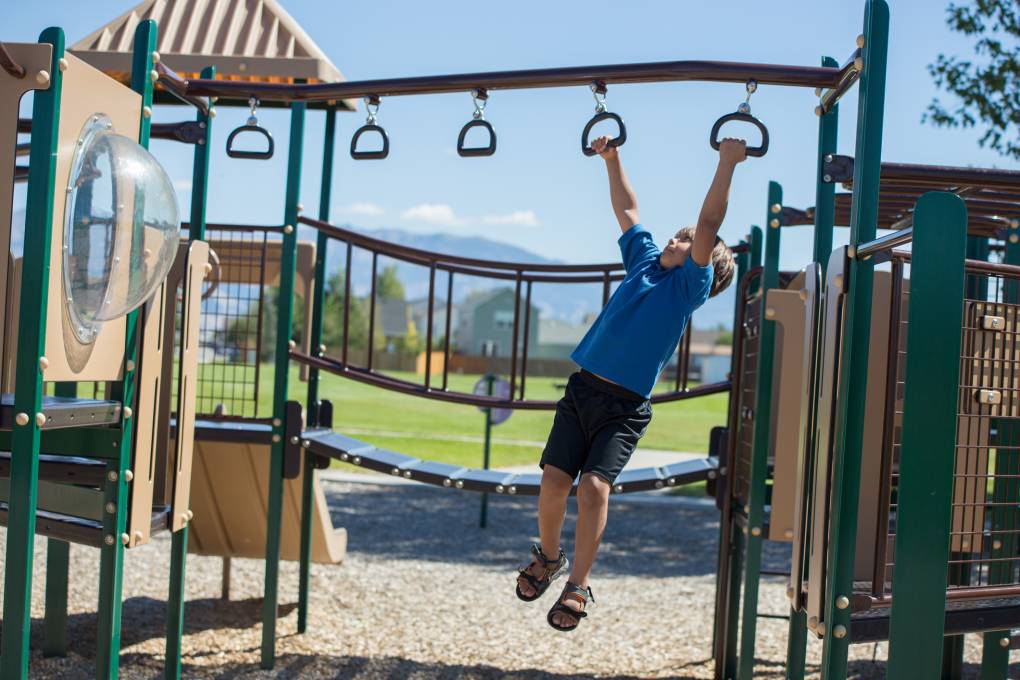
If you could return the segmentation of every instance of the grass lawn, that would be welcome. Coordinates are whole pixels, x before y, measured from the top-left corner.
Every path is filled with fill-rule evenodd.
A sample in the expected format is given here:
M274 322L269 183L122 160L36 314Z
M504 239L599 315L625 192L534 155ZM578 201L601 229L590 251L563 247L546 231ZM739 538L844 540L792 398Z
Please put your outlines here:
M478 408L396 393L323 372L320 379L320 398L331 400L334 406L334 429L377 446L409 455L463 466L480 467L482 463L482 440L484 433L484 415ZM711 427L726 424L727 394L716 394L690 400L654 406L653 420L641 444L646 448L706 453ZM508 421L494 427L490 466L496 467L536 463L552 423L553 411L516 410ZM528 398L556 400L562 395L563 378L527 377ZM260 372L259 415L269 415L272 401L272 368L265 364ZM479 376L450 374L450 389L470 392ZM304 402L307 383L299 381L299 368L291 367L290 396ZM411 381L421 381L414 373L391 373L396 377Z

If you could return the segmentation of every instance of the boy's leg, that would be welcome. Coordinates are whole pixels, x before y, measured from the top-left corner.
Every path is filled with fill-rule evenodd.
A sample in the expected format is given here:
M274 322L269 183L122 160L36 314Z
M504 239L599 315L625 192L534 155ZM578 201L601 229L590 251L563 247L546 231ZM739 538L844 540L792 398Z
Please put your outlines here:
M582 588L588 588L588 580L607 522L609 496L611 491L611 485L604 479L594 473L586 473L581 476L577 491L578 518L576 522L574 559L569 581ZM577 619L565 614L555 614L553 618L558 625L565 626L574 624ZM581 606L577 601L569 598L563 602L570 608L579 610Z
M544 465L538 504L538 522L542 552L550 559L556 559L559 554L561 532L564 521L567 503L574 479L567 473L551 465ZM525 580L519 577L518 582L521 592L526 596L531 596L536 590ZM533 576L540 577L545 567L534 560L528 570Z

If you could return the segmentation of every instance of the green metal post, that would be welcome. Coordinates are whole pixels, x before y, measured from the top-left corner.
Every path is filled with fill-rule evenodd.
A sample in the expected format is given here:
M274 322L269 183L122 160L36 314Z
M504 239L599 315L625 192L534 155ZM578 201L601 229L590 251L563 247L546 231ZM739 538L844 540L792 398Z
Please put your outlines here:
M0 654L0 676L6 680L27 677L28 668L33 556L40 442L40 431L34 414L40 413L43 390L39 359L44 353L47 295L26 295L19 307L18 350L15 367L15 412L29 416L25 425L15 425L12 436L9 507L5 567L2 650ZM64 54L64 34L60 28L48 28L40 35L40 42L53 45L49 88L35 92L33 111L33 141L30 158L25 230L34 237L25 239L21 291L44 291L48 288L56 156L62 79L58 63Z
M314 464L311 456L306 450L304 454L303 467L301 513L301 534L299 568L298 619L298 633L304 633L307 628L307 617L312 535L312 515ZM317 240L312 314L310 328L310 351L317 356L321 355L323 312L325 300L325 266L328 241L325 233L319 232ZM331 192L336 128L336 109L330 109L326 112L322 174L320 189L319 219L328 222L330 215ZM319 425L319 370L313 367L308 372L308 391L306 410L309 426Z
M490 463L491 435L492 427L492 412L490 407L483 410L485 417L484 433L483 456L483 469L488 470ZM483 529L487 527L488 493L481 493L479 526ZM496 377L494 374L486 374L485 378L487 389L486 393L489 397L493 395L493 387Z
M45 629L43 653L45 657L66 657L67 641L67 610L70 543L51 538L47 542L47 554L45 596Z
M282 251L277 336L274 371L273 440L271 448L268 488L266 553L261 654L261 668L269 670L275 665L275 645L277 618L277 602L283 484L283 450L284 422L288 385L289 351L293 309L294 281L296 266L297 223L304 126L306 106L304 102L291 103L291 118L284 220L285 228Z
M888 678L930 678L939 677L945 618L945 596L950 540L960 358L967 217L963 200L951 193L932 193L921 195L914 213L915 234L912 246L910 307L897 511L896 556L893 575Z
M127 407L133 407L135 394L135 370L127 366L136 366L138 341L138 311L127 315L123 377L117 392L124 407L121 411L121 435L115 460L107 461L104 491L103 542L100 554L100 573L97 642L97 677L114 678L118 676L121 626L123 558L129 493L124 473L131 468L133 422L127 418ZM151 20L140 22L135 31L131 86L141 97L141 106L151 108L153 85L149 76L153 68L152 54L156 47L156 23ZM139 144L147 148L149 143L150 119L139 110ZM137 229L143 216L138 209L135 215Z
M989 555L993 562L989 569L988 584L1010 583L1013 562L1010 560L1016 555L1017 545L1015 535L1011 530L1016 528L1020 522L1014 500L1020 496L1020 457L1017 447L1020 442L1020 426L1008 419L998 419L994 425L998 433L995 440L995 475L993 492L992 533L993 543ZM983 636L983 649L980 676L981 680L1005 680L1008 670L1011 635L1009 630L986 632ZM1007 264L1020 265L1020 239L1015 231L1011 231L1006 241L1003 261ZM1016 282L1006 280L1003 302L1016 305L1020 300L1020 291ZM983 276L981 281L988 283Z
M849 290L847 295L838 387L831 511L827 560L829 575L826 584L824 619L828 631L850 630L850 609L835 606L837 599L851 597L855 555L862 454L874 262L852 259L849 266ZM865 11L864 27L863 70L860 76L850 243L856 244L872 240L876 235L889 20L889 10L885 0L868 0ZM850 635L826 634L823 644L822 679L827 680L846 678Z
M761 228L757 226L752 226L750 233L750 244L751 248L750 259L750 266L752 269L762 266L762 256L763 236ZM753 293L760 289L761 282L760 280L750 287L749 292Z
M818 153L816 176L816 195L815 204L813 261L821 265L823 278L833 246L833 232L835 217L835 183L824 181L824 165L826 157L837 152L838 104L819 118ZM822 57L822 67L838 67L839 63L831 57Z
M767 291L778 286L780 240L781 232L781 213L773 211L773 206L782 206L782 188L778 183L770 181L766 214L767 234L765 244L764 269L761 280L762 306L763 311L759 336L759 350L756 395L753 419L753 442L750 479L748 523L749 533L745 539L746 544L740 642L737 679L749 680L753 677L754 655L763 535L764 511L771 434L770 430L773 388L773 361L775 349L775 323L768 314L764 300Z
M189 531L187 523L178 531L173 533L171 539L171 552L169 594L167 612L166 648L164 677L168 680L175 680L181 678L182 668L181 660L183 640L186 564ZM209 167L212 135L211 130L212 116L198 110L196 120L204 130L204 136L194 148L189 237L193 240L200 240L205 238ZM215 79L216 68L211 66L202 69L201 78ZM210 111L213 105L210 101Z

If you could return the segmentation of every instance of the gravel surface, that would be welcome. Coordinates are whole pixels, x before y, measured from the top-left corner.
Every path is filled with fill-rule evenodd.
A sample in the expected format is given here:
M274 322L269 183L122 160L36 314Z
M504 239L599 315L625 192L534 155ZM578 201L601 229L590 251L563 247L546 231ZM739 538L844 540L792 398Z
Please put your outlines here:
M296 635L296 563L282 564L277 667L271 672L259 670L260 609L264 563L256 560L234 560L231 601L220 600L221 560L191 555L187 564L185 678L354 678L361 679L532 678L712 678L711 639L718 515L714 508L685 501L653 502L615 498L592 584L598 603L576 633L558 634L546 625L545 615L553 600L553 591L534 604L521 603L513 594L514 567L526 560L528 544L536 539L534 498L492 497L489 506L489 529L478 529L479 496L428 487L396 487L326 482L334 523L349 529L349 558L340 566L313 565L308 633ZM165 534L126 556L121 671L124 678L159 678L163 668L165 607L170 539ZM94 671L98 552L73 545L68 658L47 660L41 657L45 541L36 542L31 675L40 678L90 678ZM760 623L755 678L783 678L786 622L765 620ZM851 678L884 678L885 644L852 647ZM781 613L785 610L784 584L776 578L763 583L760 610ZM977 677L980 649L978 636L968 636L966 677ZM809 671L815 678L822 645L814 640L809 644ZM769 554L769 563L782 563L782 550ZM573 505L566 529L572 529Z

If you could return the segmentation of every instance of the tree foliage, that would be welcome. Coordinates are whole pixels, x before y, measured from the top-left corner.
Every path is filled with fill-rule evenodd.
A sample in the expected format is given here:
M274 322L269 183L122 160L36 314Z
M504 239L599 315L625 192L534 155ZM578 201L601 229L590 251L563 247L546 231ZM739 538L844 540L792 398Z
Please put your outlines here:
M971 61L940 53L935 63L929 65L929 70L937 86L958 98L960 102L954 107L945 105L936 97L929 105L924 120L940 127L976 127L979 123L985 128L978 144L992 149L1005 156L1020 160L1020 0L976 0L967 4L949 4L947 22L952 30L977 40L973 48L978 60Z

